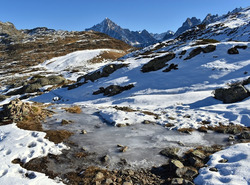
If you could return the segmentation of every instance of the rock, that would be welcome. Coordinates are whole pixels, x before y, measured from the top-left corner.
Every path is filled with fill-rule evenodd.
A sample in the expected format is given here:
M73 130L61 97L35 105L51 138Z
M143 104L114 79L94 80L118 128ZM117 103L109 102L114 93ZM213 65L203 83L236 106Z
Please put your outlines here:
M148 120L145 120L144 119L143 124L147 124L156 123Z
M178 64L171 63L169 67L162 71L165 72L170 72L172 70L177 70L178 68Z
M242 133L238 136L239 138L240 139L250 139L250 131L246 131Z
M248 91L244 86L240 85L236 85L226 89L222 88L216 89L214 92L214 97L219 100L223 101L223 103L234 103L242 100L250 96Z
M121 147L119 151L122 152L126 152L128 150L128 146L123 146L125 147Z
M209 169L209 170L214 172L218 172L218 169L214 167L210 168Z
M195 168L191 167L186 167L186 166L182 168L177 168L176 171L176 175L179 177L183 178L192 179L197 175L198 175L198 172Z
M81 134L87 134L87 132L84 128L82 131L81 129Z
M183 60L187 60L192 58L195 57L195 56L200 54L201 52L205 53L209 53L214 51L216 50L216 46L214 45L209 45L203 48L199 47L198 47L192 50L189 54L190 55Z
M95 176L95 180L100 180L104 178L104 174L102 172L98 172Z
M6 98L6 96L4 95L0 95L0 102L5 100Z
M102 93L106 96L112 96L122 93L124 91L129 90L134 87L134 84L130 84L126 86L112 85L111 85L105 88L104 87L100 87L99 90L98 90L94 92L93 91L93 95L97 95Z
M108 178L107 180L106 178L105 184L108 185L113 184L113 183L112 179Z
M196 48L189 53L189 56L184 59L185 60L191 59L191 58L195 57L195 56L200 54L203 50L201 47L198 47Z
M127 64L108 64L110 65L106 65L102 70L102 71L99 70L92 73L90 73L78 78L77 80L78 82L82 79L84 78L84 81L87 82L89 80L93 82L98 79L103 77L107 77L111 74L117 70L121 68L126 67L129 65Z
M221 163L225 163L229 161L226 159L222 159L217 162Z
M1 114L2 119L5 118L9 119L14 122L22 121L23 117L29 114L31 110L31 106L27 103L25 103L18 99L14 99L16 100L12 100L9 104L5 104L3 107L2 116Z
M171 160L169 164L171 169L174 170L178 169L179 168L183 168L184 166L181 161L177 160Z
M235 48L240 49L245 49L243 50L247 49L248 46L246 45L236 45Z
M22 88L22 94L27 93L39 92L40 90L41 87L42 89L42 85L38 83L34 83L34 84L27 85Z
M173 178L171 182L171 185L182 185L184 180L183 178Z
M228 49L227 53L230 54L239 54L239 52L236 47L234 47L229 49Z
M61 125L66 125L72 123L72 121L63 119L62 118Z
M235 137L232 135L231 134L228 138L228 141L235 141Z
M106 155L102 157L101 160L102 162L107 163L110 159L109 155Z
M160 154L170 158L177 159L179 159L178 153L180 150L180 148L173 147L169 147L167 148L166 148L160 151Z
M208 53L212 52L216 50L216 46L214 45L209 45L204 48L202 48L202 50L204 53Z
M160 69L161 69L167 65L166 63L174 58L175 58L175 54L174 53L170 53L166 55L163 55L165 56L155 58L150 61L142 66L141 70L143 73L152 71L156 71Z
M204 166L204 164L199 158L195 157L191 157L188 159L190 164L195 167L199 167L199 168Z
M125 182L121 185L133 185L133 184L129 182Z
M202 151L198 150L193 150L195 151L191 152L191 155L195 157L197 157L203 160L207 157L206 156Z

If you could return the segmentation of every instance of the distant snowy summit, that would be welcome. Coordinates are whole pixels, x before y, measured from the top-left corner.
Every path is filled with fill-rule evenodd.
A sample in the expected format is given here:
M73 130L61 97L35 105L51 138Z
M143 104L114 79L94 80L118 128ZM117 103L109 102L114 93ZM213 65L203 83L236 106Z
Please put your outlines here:
M86 31L92 30L104 33L112 37L123 41L133 46L139 47L143 47L156 43L164 37L166 36L164 35L172 35L172 32L170 31L167 32L162 34L151 34L146 30L145 29L142 31L131 31L128 29L121 28L121 27L112 21L108 18L105 18L102 22L90 28L86 29Z

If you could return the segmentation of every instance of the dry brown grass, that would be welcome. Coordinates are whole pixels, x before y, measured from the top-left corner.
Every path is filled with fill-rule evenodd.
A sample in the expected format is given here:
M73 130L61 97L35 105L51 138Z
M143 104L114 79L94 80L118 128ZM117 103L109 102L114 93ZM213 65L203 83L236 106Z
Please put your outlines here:
M82 110L80 106L74 105L76 106L74 106L67 108L62 108L65 110L70 113L75 113L79 114L82 113Z
M45 139L46 138L51 141L55 143L56 144L60 143L67 139L72 135L73 135L73 133L69 131L65 130L49 130L45 131L46 133Z

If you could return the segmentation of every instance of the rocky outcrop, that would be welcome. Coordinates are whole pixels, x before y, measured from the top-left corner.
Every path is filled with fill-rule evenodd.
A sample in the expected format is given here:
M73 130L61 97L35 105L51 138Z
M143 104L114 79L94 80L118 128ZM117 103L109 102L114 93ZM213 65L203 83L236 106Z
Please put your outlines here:
M55 86L55 85L59 86L64 84L68 82L67 81L64 77L60 76L52 75L47 77L43 76L33 77L29 82L28 84L23 86L22 88L9 92L8 95L12 95L23 94L27 93L40 92L40 90L43 86L50 85Z
M223 101L223 103L234 103L240 101L241 101L246 98L250 96L250 95L249 91L242 85L240 84L238 85L233 85L232 87L226 88L220 88L215 90L214 93L214 97L219 100Z
M126 86L112 85L111 85L105 88L104 87L100 87L99 90L98 90L94 92L93 91L93 95L104 94L104 96L112 96L122 93L124 91L129 90L134 87L134 84L130 84Z
M163 68L168 65L166 63L174 58L175 58L175 53L167 53L169 54L159 57L155 58L150 61L142 66L141 70L143 73L152 71L156 71Z
M96 71L92 73L90 73L78 78L77 80L78 82L82 80L83 78L85 83L86 82L89 80L93 82L98 79L103 77L107 77L111 74L117 70L121 68L126 67L129 65L127 64L110 64L108 65L107 65L101 70Z
M186 60L190 59L198 55L202 52L204 53L208 53L212 52L216 50L216 46L214 45L209 45L203 48L202 47L198 47L192 50L189 54L190 55L183 60Z
M9 104L5 104L3 107L0 118L2 121L9 120L13 122L15 122L22 121L23 117L29 114L31 108L29 104L27 103L25 103L18 99L14 99L16 100L12 100Z

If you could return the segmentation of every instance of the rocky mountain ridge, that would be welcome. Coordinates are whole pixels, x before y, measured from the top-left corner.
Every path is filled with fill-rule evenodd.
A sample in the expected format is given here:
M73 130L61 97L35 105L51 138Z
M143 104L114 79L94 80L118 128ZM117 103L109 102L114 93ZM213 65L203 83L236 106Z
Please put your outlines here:
M144 46L150 45L157 42L157 40L149 33L145 30L141 31L142 32L136 31L131 31L128 29L124 29L119 26L109 19L110 18L105 18L101 23L94 26L90 28L87 28L86 31L92 30L104 33L112 37L123 41L133 46L142 47L146 47Z

